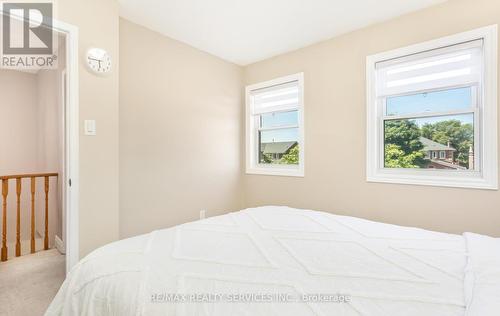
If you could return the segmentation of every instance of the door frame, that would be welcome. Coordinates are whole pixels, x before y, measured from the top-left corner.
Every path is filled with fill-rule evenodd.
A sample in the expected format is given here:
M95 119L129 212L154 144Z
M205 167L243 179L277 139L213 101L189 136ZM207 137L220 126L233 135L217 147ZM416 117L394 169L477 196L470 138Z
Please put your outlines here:
M52 27L53 31L59 34L64 34L66 39L66 75L67 79L66 88L66 98L64 106L64 155L63 159L64 173L60 178L63 182L63 205L65 231L64 242L66 250L66 275L70 272L71 268L76 265L79 260L79 153L79 31L77 27L54 18ZM11 14L10 17L20 20L25 18ZM0 15L6 15L0 6Z
M79 63L78 36L78 29L77 27L53 18L53 31L59 33L64 33L66 40L66 95L64 107L65 124L64 125L64 133L65 141L63 163L64 167L63 184L65 219L66 274L68 274L73 266L79 261L79 82L78 67Z

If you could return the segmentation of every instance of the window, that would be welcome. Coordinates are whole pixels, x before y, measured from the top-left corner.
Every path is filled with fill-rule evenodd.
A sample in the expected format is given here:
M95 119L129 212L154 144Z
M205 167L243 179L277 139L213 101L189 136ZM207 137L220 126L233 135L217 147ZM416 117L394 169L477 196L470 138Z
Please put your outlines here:
M427 185L497 189L497 70L497 26L492 26L396 50L367 57L367 181Z
M304 148L303 99L303 74L301 73L249 86L246 89L246 122L247 126L246 135L246 172L252 174L259 174L293 176L304 176Z

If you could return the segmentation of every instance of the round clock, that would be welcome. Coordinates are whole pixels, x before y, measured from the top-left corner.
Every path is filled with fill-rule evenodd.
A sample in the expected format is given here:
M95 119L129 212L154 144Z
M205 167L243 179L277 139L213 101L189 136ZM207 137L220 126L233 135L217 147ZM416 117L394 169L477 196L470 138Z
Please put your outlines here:
M111 71L112 65L111 57L107 51L103 49L97 48L92 48L87 51L86 61L88 66L90 70L97 74L103 75L108 73Z

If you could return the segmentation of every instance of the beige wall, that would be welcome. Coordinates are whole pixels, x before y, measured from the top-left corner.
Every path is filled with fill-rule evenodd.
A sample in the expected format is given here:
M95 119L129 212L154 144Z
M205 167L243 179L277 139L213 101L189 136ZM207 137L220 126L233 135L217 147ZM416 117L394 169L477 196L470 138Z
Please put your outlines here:
M59 100L59 85L57 77L58 70L42 70L37 73L29 73L0 69L0 93L2 97L0 123L0 142L2 146L2 153L0 157L0 175L8 175L30 173L59 172L61 152L58 143L61 135L59 129L62 125ZM59 212L61 205L58 199L58 184L56 178L50 178L49 203L49 242L52 247L55 234L60 233L61 225ZM21 189L20 240L30 240L30 210L31 206L30 179L23 179ZM7 243L13 245L15 241L16 227L16 182L13 178L9 183L9 193L7 201ZM44 233L44 187L43 178L38 178L37 183L35 208L37 237L41 237ZM9 252L14 254L14 247L10 246Z
M0 94L2 98L0 105L1 112L0 119L0 141L1 145L0 164L0 175L19 174L25 173L38 172L38 144L37 140L38 126L38 107L37 100L38 88L37 75L23 72L0 69ZM9 180L9 190L10 194L7 200L8 209L7 224L7 243L15 242L16 222L16 180ZM22 210L29 210L30 204L29 180L23 180L22 185L21 204ZM23 212L21 219L21 239L29 239L29 217L27 212Z
M2 152L0 155L0 174L2 175L35 172L38 167L37 163L38 149L37 140L38 118L37 103L38 83L36 74L0 69L0 94L2 98L1 106L0 125L0 132Z
M80 228L80 255L83 256L97 247L118 239L118 221L119 215L118 202L118 96L119 56L118 52L119 24L118 2L114 0L57 0L55 16L58 20L77 26L79 31L79 79L80 153L79 158L80 180L79 222ZM107 77L96 76L87 71L85 64L85 56L86 50L91 47L100 47L105 49L111 54L114 64L113 72ZM97 123L98 136L88 137L83 135L83 123L84 119L95 119Z
M57 172L62 177L64 149L62 145L63 137L64 133L63 128L63 110L61 84L61 75L65 63L61 63L58 70L40 70L37 75L37 108L38 124L37 128L38 160L38 167L34 172ZM50 245L53 246L54 236L57 235L63 240L62 231L62 202L60 198L60 194L62 189L60 178L51 177L49 180L50 185L49 196L49 237ZM37 203L36 229L42 236L44 233L44 182L42 178L37 180ZM25 186L27 191L30 186ZM28 215L27 211L24 215Z
M295 178L248 175L244 178L245 206L280 204L322 210L380 221L456 233L470 231L500 236L500 191L492 191L401 185L366 183L365 178L366 113L365 106L365 59L368 55L500 22L500 1L486 0L453 0L441 5L411 14L293 52L250 65L244 69L244 82L249 84L303 71L305 75L305 121L306 155L305 178Z
M119 64L119 24L118 3L114 0L58 0L56 18L79 27L79 77L80 153L79 158L80 180L79 222L80 230L80 252L81 256L102 245L118 239L118 220L119 216L118 203L118 90ZM86 50L91 47L98 47L106 49L111 55L113 59L113 71L109 76L103 77L94 75L88 71L85 65L85 58ZM95 119L97 123L97 136L83 136L83 123L84 119Z
M319 209L395 223L455 232L469 230L499 235L500 209L500 192L378 184L365 183L365 97L364 64L366 55L498 22L500 18L499 4L495 1L477 0L457 0L275 58L245 67L244 78L247 84L301 71L305 71L306 87L306 132L307 150L306 177L302 179L259 176L244 176L244 189L240 190L242 150L241 68L232 65L122 20L119 34L118 4L113 0L58 0L58 18L80 28L80 119L97 119L98 136L80 138L80 246L82 255L101 245L122 237L195 219L199 209L205 208L212 214L241 207L240 198L244 196L244 206L268 204L287 204L293 206ZM114 71L109 77L96 77L86 70L83 59L86 49L92 46L104 47L113 55ZM120 75L122 111L118 108L119 40L124 74ZM121 120L120 179L118 165L118 116ZM119 185L122 191L120 195L121 211L119 216ZM214 143L214 135L221 138Z
M198 219L200 209L206 209L209 216L241 208L241 175L242 109L241 102L242 68L158 34L121 18L120 23L120 237L125 237Z
M54 219L49 221L50 227L49 226L50 241L52 244L54 235L57 235L64 243L65 235L65 227L63 227L63 191L63 181L64 163L63 159L64 155L64 144L65 140L64 129L64 101L63 78L66 67L66 42L65 37L61 35L58 39L58 65L57 69L47 70L40 70L37 75L38 89L38 126L39 170L46 172L58 172L59 178L50 178L50 184L53 189L49 190L50 198L49 207L54 210L56 216L50 217ZM43 231L43 220L37 220L38 230ZM40 181L40 192L43 192L43 181ZM40 198L43 198L43 194L40 194ZM39 205L43 205L43 199Z

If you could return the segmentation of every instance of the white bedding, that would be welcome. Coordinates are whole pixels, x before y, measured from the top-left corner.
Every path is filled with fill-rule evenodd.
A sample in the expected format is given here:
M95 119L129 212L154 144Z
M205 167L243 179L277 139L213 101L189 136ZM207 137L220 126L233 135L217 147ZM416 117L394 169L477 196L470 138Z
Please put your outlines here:
M45 315L87 315L236 316L282 315L287 316L329 315L400 316L500 316L500 240L475 234L453 235L385 224L327 213L272 206L251 209L190 223L113 243L94 251L74 267ZM323 301L314 301L322 294Z

